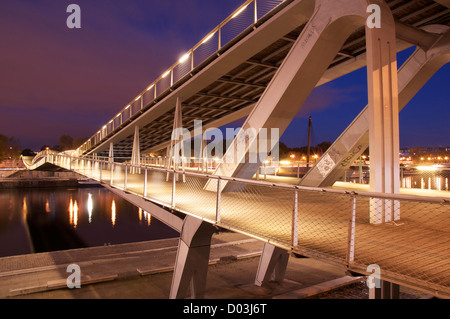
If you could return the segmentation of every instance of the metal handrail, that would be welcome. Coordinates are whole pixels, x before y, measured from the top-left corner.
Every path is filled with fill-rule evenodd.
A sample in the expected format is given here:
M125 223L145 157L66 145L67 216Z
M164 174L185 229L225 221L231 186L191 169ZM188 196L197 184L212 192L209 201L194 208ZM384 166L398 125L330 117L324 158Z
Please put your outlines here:
M80 160L106 164L111 164L124 167L168 173L219 180L225 181L242 183L250 185L261 186L301 191L347 195L375 198L390 200L405 200L419 202L444 203L450 203L449 198L439 197L417 196L402 194L391 194L378 192L362 191L351 191L338 189L314 187L270 182L259 180L253 180L223 176L173 169L164 168L141 165L137 165L128 163L119 163L106 160L82 157L77 157L65 155L58 155L73 160Z

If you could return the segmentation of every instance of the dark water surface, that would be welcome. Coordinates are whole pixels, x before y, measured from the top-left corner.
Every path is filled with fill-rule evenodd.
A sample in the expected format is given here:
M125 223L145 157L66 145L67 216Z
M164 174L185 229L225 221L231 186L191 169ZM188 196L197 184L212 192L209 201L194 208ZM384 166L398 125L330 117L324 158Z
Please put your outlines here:
M0 190L0 257L70 249L136 242L178 237L178 233L151 216L151 212L143 211L100 186L91 188L53 188Z

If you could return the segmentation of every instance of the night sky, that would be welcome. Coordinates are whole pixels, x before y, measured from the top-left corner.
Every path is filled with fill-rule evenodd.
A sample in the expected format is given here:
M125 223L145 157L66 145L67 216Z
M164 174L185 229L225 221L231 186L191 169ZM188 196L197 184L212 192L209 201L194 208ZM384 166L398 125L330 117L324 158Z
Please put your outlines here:
M39 150L43 144L55 145L63 133L75 137L90 137L186 52L199 41L241 4L244 0L69 0L0 0L0 134L16 137L24 148ZM365 68L316 89L290 126L281 140L292 147L306 145L308 117L313 116L313 144L335 140L367 103L367 84ZM448 127L450 116L448 97L450 67L446 64L400 114L401 146L450 146L450 136ZM81 29L67 29L67 5L75 3L81 7ZM410 49L399 54L399 67L414 50Z

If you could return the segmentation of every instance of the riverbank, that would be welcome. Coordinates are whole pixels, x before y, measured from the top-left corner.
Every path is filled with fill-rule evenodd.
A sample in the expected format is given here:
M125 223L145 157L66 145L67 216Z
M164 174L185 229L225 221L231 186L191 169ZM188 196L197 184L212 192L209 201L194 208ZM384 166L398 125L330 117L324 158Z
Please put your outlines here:
M73 172L56 172L40 171L18 170L2 170L0 176L0 189L11 189L34 188L64 187L77 187L86 185L87 181L87 178Z
M0 298L9 299L168 299L176 257L178 238L145 242L91 248L0 258ZM205 299L210 300L225 299L229 300L270 299L298 299L313 298L319 294L328 292L328 299L333 291L340 291L337 299L368 299L368 290L362 283L365 278L349 277L341 266L325 263L315 259L290 257L285 279L282 284L272 283L259 287L254 285L259 259L263 246L262 242L236 233L224 232L213 235ZM80 265L81 275L81 289L67 289L66 280L69 275L66 268L71 264ZM408 295L412 298L420 298L420 295ZM348 289L344 294L341 289Z
M0 297L11 299L21 298L32 299L168 299L178 244L178 238L164 240L54 252L10 257L0 259ZM311 259L291 257L284 284L270 284L264 287L258 287L253 284L255 278L263 243L240 234L226 232L213 235L210 259L206 299L238 299L271 298L275 296L282 298L286 294L345 276L342 268ZM66 279L69 275L66 270L69 264L76 264L80 266L82 278L81 289L67 289Z

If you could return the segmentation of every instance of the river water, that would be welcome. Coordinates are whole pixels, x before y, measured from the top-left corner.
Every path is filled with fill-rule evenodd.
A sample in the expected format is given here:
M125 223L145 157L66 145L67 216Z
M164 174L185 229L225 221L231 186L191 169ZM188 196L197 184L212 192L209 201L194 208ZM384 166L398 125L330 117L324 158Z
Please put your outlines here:
M101 187L82 188L49 188L0 190L0 257L43 252L109 245L153 240L178 237L178 233L151 216L151 212L147 212L140 209L105 189Z

